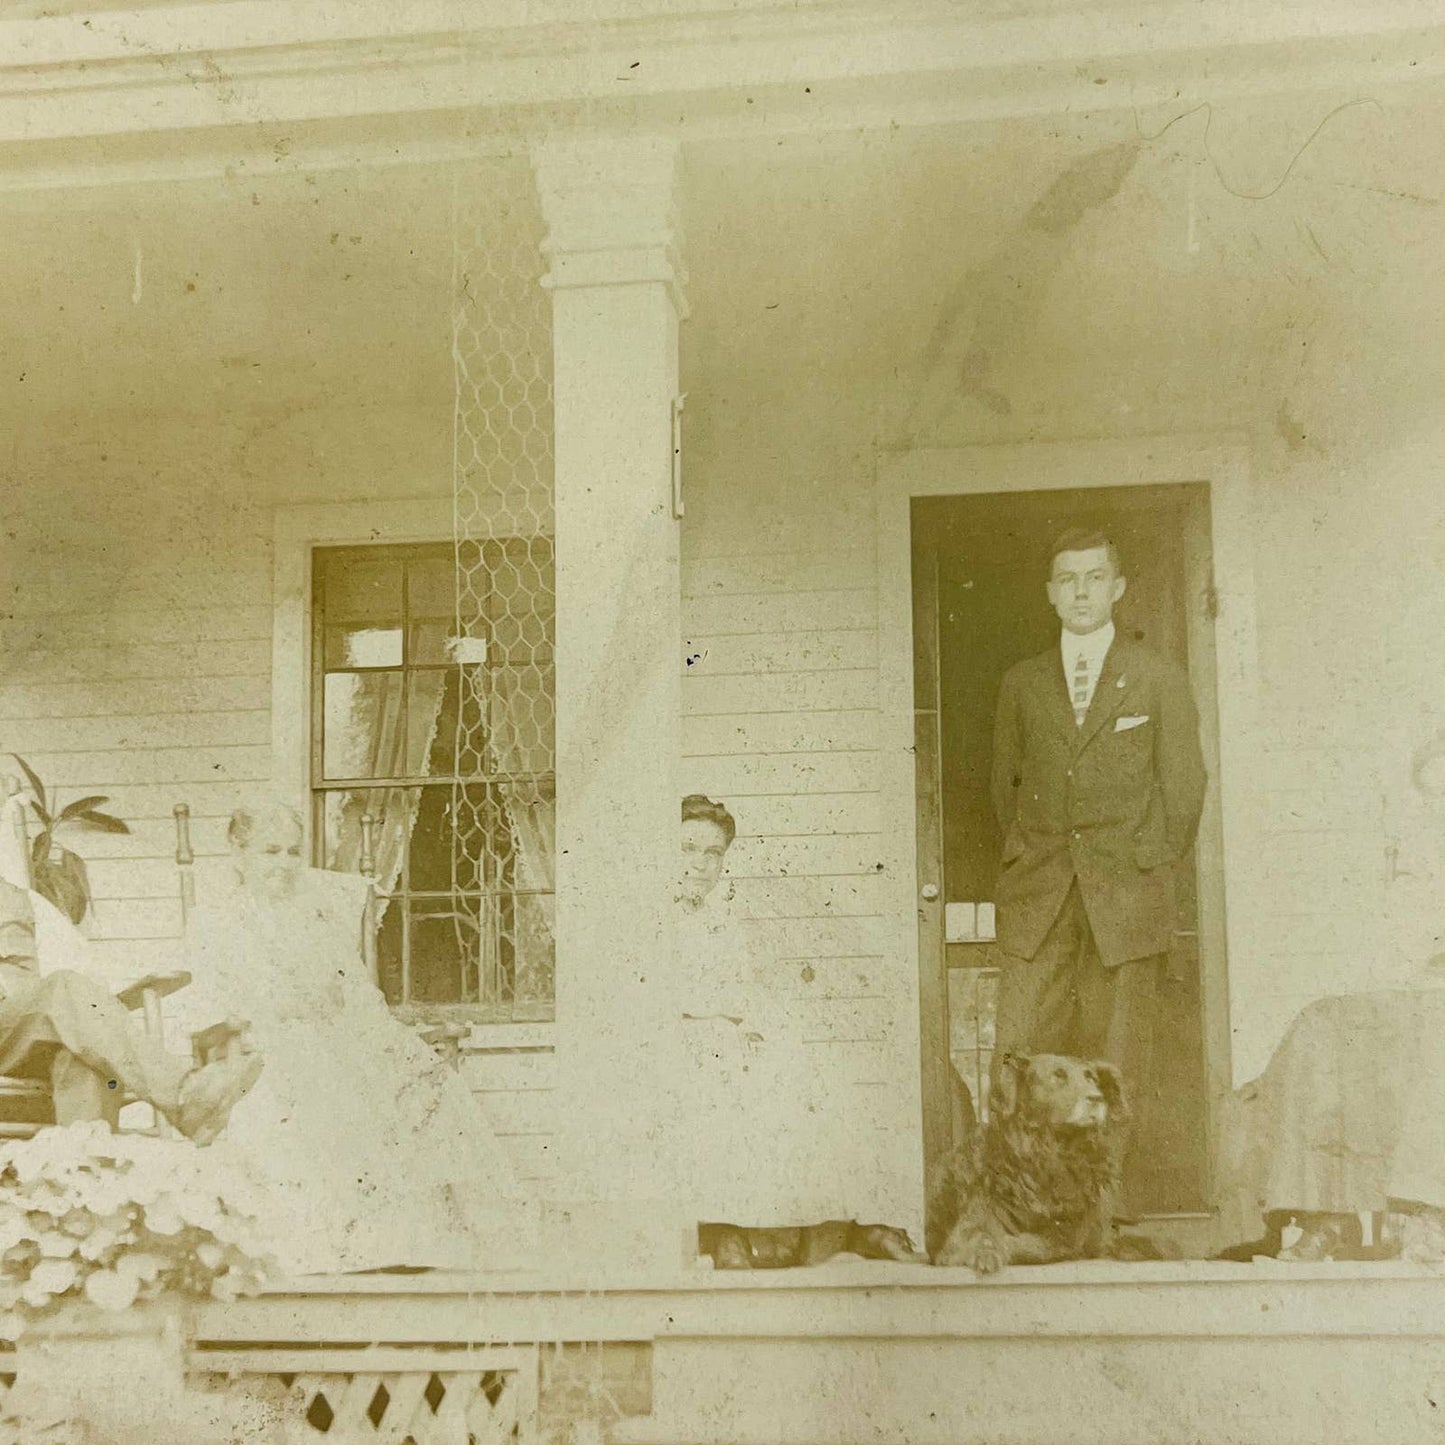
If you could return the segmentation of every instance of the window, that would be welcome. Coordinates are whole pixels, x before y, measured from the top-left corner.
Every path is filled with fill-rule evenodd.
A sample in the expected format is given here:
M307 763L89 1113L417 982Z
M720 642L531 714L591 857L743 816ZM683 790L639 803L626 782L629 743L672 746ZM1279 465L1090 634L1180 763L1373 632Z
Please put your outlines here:
M478 543L317 549L313 558L313 695L310 776L317 865L352 872L363 864L363 818L370 817L374 875L382 898L376 939L381 988L402 1014L504 1021L551 1018L553 1002L555 810L554 755L554 562L549 537L494 539Z

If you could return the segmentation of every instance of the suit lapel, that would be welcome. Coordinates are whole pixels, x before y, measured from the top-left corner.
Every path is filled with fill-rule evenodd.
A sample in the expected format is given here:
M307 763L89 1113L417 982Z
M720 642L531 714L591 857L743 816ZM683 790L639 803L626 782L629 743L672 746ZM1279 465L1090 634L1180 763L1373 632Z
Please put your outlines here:
M1132 670L1127 653L1127 646L1116 640L1109 649L1083 725L1078 730L1078 746L1081 750L1096 736L1103 726L1117 716L1130 691Z

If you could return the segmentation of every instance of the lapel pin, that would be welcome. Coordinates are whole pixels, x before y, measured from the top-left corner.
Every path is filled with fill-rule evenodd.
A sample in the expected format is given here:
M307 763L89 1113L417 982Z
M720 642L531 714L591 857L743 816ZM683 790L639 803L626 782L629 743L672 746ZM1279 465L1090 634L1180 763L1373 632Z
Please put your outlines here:
M1120 689L1124 688L1126 686L1127 678L1122 676L1116 680L1116 687Z

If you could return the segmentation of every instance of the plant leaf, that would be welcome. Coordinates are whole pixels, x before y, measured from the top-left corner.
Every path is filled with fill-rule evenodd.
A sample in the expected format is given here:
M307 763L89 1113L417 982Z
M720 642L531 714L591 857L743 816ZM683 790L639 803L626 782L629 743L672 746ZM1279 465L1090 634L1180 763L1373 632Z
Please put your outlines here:
M62 849L58 859L37 859L34 866L34 886L36 891L46 898L66 915L72 923L79 924L84 918L89 902L88 878L83 860L71 850Z
M58 822L66 821L93 810L99 805L109 801L108 796L104 795L92 795L67 804L60 812L56 820Z
M24 773L37 800L41 811L45 816L45 822L50 821L46 812L46 795L44 786L39 777L23 758L16 754L12 754Z
M129 825L122 820L111 815L91 810L78 814L70 820L80 822L93 830L114 834L130 834Z

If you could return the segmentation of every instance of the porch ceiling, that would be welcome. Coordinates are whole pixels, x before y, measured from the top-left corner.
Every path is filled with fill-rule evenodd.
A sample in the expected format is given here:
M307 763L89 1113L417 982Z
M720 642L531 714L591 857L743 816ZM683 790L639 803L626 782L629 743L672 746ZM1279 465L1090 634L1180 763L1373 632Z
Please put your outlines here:
M1345 362L1389 365L1385 341L1433 327L1445 152L1445 91L1434 83L1367 97L1354 92L1233 101L1184 117L1156 140L1140 142L1187 108L1105 112L1022 121L698 142L687 149L684 214L693 316L684 331L687 388L774 392L843 378L863 382L903 416L939 355L967 365L966 397L951 396L944 421L977 432L1027 425L1042 401L1108 415L1204 397L1218 413L1252 405L1264 380L1334 385ZM449 405L450 168L398 166L5 194L0 201L0 272L8 281L0 344L10 378L0 401L11 436L55 418L158 411L249 417L315 408ZM1310 346L1322 336L1353 338L1328 375L1313 376Z

